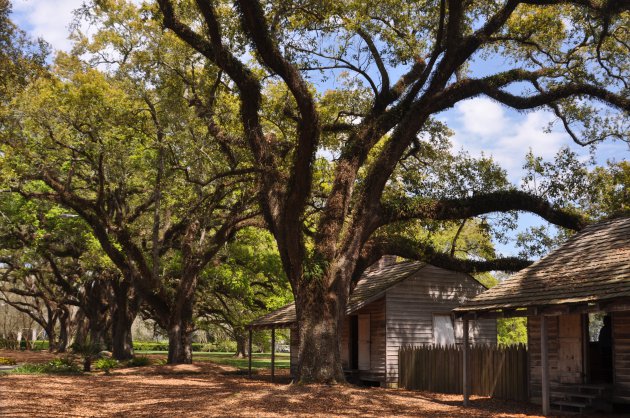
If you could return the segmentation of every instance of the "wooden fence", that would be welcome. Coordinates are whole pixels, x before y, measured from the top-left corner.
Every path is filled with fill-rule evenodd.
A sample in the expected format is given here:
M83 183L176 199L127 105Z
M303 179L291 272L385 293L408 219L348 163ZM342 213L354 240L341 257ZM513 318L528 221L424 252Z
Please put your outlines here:
M471 346L469 350L469 358L471 382L471 395L489 396L502 399L524 401L528 399L527 376L527 349L524 344L506 346L493 346L487 345ZM399 352L399 387L414 390L424 390L442 393L462 393L463 375L463 346L451 346L441 347L430 345L415 347L402 347Z

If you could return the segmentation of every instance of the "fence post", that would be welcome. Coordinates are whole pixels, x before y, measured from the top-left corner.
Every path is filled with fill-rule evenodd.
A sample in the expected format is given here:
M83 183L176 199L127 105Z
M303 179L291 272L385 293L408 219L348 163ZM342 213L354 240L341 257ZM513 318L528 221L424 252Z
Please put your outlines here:
M464 315L463 322L463 366L463 402L464 406L469 406L469 400L470 390L469 383L470 379L469 378L470 368L468 362L469 340L469 322L468 318Z
M248 354L248 376L251 380L252 374L252 337L253 331L251 325L249 328Z
M275 383L275 344L275 326L272 327L271 340L271 381Z
M549 415L550 405L549 380L548 367L548 352L547 329L547 317L541 314L541 326L540 330L541 346L541 372L542 394L542 403L543 415L545 416Z

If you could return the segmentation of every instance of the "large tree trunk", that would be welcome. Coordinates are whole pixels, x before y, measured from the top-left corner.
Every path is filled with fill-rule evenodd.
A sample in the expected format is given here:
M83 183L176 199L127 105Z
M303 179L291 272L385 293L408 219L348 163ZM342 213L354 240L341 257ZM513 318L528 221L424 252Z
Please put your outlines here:
M127 360L134 357L132 334L132 325L137 315L138 309L138 304L136 295L128 282L123 281L113 283L115 302L112 321L112 354L114 359L121 360Z
M96 326L92 327L91 325L89 333L89 340L91 345L99 350L99 351L107 349L106 338L106 330L100 327Z
M57 348L57 352L62 353L66 352L69 344L69 340L70 330L69 332L70 324L70 313L67 308L63 308L60 313L59 318L59 322L60 326L58 343Z
M55 322L51 322L53 323L49 323L45 330L47 334L48 338L49 346L48 351L52 352L56 350L57 348L55 330Z
M168 364L192 364L192 334L194 330L193 315L193 309L195 302L195 293L198 279L197 274L199 270L189 265L184 269L182 279L177 289L177 293L169 315L168 328L169 345ZM187 244L184 245L184 258L187 259L191 253L188 245L190 241L186 240Z
M299 331L298 374L300 383L326 383L331 384L344 382L345 378L341 363L339 332L342 308L340 297L330 290L312 289L316 286L302 286L298 289L296 301L296 309Z
M192 308L190 314L191 315L172 315L172 319L168 329L169 345L167 364L192 364L192 333L193 329L192 314Z
M83 310L79 309L76 314L74 321L75 330L74 331L73 344L81 345L85 344L88 338L89 321Z
M244 330L240 328L234 330L234 335L236 342L236 350L235 357L242 358L246 357L248 353L246 352L247 338L246 334Z

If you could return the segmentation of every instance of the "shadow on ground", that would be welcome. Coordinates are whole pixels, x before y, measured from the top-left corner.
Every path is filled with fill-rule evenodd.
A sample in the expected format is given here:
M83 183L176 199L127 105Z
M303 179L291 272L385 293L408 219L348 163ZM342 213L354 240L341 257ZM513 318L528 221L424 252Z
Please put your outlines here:
M536 416L539 408L523 403L512 403L482 398L473 398L472 408L463 409L460 396L389 389L359 387L348 385L312 385L306 386L291 384L286 370L278 371L276 382L271 384L269 370L261 370L250 379L233 368L204 362L190 365L160 366L115 370L110 377L100 374L72 376L38 375L7 375L0 377L0 415L13 417L108 416L140 417L175 416L248 416L266 417L293 416L348 416L379 417L388 416L409 417L428 416L436 418L457 416L476 417L517 417Z

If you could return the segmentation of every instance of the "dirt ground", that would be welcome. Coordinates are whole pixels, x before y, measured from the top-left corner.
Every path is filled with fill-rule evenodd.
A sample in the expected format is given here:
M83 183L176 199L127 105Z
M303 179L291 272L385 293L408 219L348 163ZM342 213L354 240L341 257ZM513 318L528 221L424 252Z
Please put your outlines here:
M347 385L328 386L322 385L304 386L288 384L287 371L280 372L279 383L271 383L268 372L261 372L251 380L233 368L205 362L191 365L159 366L115 370L109 377L101 373L76 376L50 375L0 375L0 416L15 417L184 417L293 417L297 416L344 417L356 416L367 417L452 417L456 416L477 417L532 417L539 413L539 408L527 404L503 402L484 398L473 398L472 407L465 410L461 405L461 396L376 388L363 388ZM47 361L53 356L47 353L26 353L0 350L0 357L8 357L19 361Z

